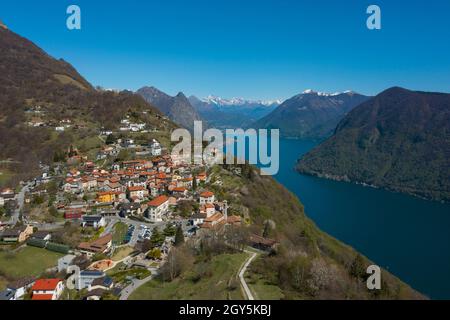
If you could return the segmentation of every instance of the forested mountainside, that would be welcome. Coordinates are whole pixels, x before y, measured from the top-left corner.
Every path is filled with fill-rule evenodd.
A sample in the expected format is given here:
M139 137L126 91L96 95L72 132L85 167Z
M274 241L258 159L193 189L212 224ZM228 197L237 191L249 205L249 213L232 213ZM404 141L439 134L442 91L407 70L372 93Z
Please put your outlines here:
M334 179L364 183L429 199L450 201L450 94L412 91L395 87L385 91L354 109L340 122L333 136L307 154L299 161L298 170L303 173Z

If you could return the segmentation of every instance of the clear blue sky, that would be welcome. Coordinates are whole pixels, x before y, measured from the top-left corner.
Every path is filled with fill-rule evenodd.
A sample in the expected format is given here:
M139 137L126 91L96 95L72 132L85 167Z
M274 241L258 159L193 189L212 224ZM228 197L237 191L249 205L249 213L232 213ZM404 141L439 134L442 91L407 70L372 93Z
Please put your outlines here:
M450 92L450 1L444 0L373 0L327 0L304 1L296 0L131 0L124 1L88 0L16 0L0 2L0 18L14 31L32 40L52 55L69 61L92 83L106 88L135 89L145 85L153 85L171 94L181 91L202 97L211 94L227 97L237 96L266 99L287 98L308 88L331 92L350 89L367 94L375 94L391 86L398 85L413 89ZM82 31L68 31L65 25L66 7L71 4L80 5L82 12ZM371 31L366 28L366 8L371 4L378 4L382 10L382 31Z

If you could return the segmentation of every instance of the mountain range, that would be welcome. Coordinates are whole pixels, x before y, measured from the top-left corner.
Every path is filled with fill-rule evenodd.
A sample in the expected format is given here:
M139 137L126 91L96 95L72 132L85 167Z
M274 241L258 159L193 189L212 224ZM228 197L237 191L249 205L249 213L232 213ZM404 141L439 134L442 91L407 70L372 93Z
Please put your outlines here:
M261 100L249 100L241 98L237 98L227 99L214 96L210 96L206 98L200 99L194 96L190 96L189 100L193 107L197 110L200 115L210 126L221 129L244 128L273 111L282 101L276 100L267 101Z
M304 156L299 162L297 167L300 172L333 179L358 182L410 194L429 199L450 201L450 94L413 91L397 87L393 87L383 92L352 110L338 125L333 136Z
M173 121L177 124L188 129L192 130L194 126L194 121L199 121L201 118L197 111L193 107L185 95L181 92L173 97L165 93L154 87L143 87L137 91L137 94L141 95L146 101L154 106Z
M254 128L280 129L280 134L285 137L305 138L314 138L321 139L330 136L338 123L347 113L355 107L370 98L363 95L349 91L341 93L328 94L311 90L307 90L302 93L295 96L287 100L269 114L251 125Z

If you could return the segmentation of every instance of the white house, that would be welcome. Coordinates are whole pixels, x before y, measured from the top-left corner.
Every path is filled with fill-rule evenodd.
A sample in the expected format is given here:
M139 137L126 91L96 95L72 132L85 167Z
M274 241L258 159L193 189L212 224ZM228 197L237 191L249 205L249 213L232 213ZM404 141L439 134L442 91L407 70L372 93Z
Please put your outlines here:
M169 207L169 198L166 196L159 196L153 200L148 203L148 217L151 221L156 222L161 222L162 220L163 215L167 214Z
M154 156L160 156L162 153L162 148L159 142L155 140L153 140L153 141L150 147L151 147L151 154Z
M208 204L213 204L215 200L215 198L214 193L213 193L209 191L205 191L200 194L200 203L201 205Z
M24 278L13 282L9 284L8 283L7 289L15 293L13 297L12 300L17 300L23 297L27 292L34 284L36 279L29 277L28 278Z
M60 279L38 279L32 287L32 300L58 300L62 293L64 289L64 282Z

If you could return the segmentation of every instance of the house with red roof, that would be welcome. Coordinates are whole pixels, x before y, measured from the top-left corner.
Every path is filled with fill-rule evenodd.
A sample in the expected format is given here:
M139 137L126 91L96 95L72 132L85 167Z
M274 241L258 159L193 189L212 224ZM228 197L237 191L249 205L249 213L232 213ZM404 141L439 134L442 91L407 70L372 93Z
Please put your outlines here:
M64 282L60 279L38 279L32 287L32 300L58 300L62 293L64 289Z
M205 191L200 194L200 203L201 205L208 204L213 204L215 200L215 196L213 192L207 191Z
M167 196L163 195L158 197L154 199L148 203L148 213L147 215L150 220L154 222L159 222L163 221L162 217L168 213L169 205L169 199Z

